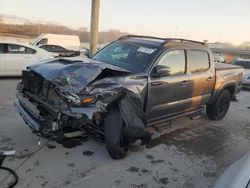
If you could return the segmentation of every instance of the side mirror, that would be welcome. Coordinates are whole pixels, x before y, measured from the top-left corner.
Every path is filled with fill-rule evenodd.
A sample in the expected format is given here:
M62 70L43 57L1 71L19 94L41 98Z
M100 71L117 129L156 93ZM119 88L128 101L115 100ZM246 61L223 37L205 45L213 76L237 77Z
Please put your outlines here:
M160 77L169 76L171 72L170 67L162 65L156 65L158 66L154 67L154 69L151 75L154 77Z

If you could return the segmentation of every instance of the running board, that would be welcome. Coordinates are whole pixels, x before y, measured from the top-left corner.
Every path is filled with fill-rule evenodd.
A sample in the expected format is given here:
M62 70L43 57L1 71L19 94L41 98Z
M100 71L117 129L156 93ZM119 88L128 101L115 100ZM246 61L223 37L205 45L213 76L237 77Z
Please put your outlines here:
M169 116L165 118L163 118L159 120L154 121L147 124L147 126L153 126L151 127L158 126L160 124L165 124L165 126L169 125L169 123L166 123L174 119L179 118L184 116L188 116L196 113L200 113L200 112L204 111L205 107L206 106L201 106L201 107L194 109L183 112L178 114L174 114Z
M172 123L170 119L169 121L167 121L160 123L156 125L157 124L152 125L152 126L156 131L161 132L166 129L171 125L172 125Z
M191 119L189 120L194 120L199 119L202 115L201 111L197 112L196 112L192 114L191 114L187 116Z

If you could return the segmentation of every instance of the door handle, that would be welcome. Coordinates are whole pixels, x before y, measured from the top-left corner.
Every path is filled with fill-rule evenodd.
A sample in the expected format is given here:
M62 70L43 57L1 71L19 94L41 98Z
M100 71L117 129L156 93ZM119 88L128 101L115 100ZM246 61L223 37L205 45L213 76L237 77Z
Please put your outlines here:
M152 82L151 85L151 86L155 86L162 85L164 83L160 81L154 81L156 82Z
M183 81L179 84L182 85L187 85L189 83L187 81Z
M214 79L212 77L208 77L207 80L208 81L212 81Z

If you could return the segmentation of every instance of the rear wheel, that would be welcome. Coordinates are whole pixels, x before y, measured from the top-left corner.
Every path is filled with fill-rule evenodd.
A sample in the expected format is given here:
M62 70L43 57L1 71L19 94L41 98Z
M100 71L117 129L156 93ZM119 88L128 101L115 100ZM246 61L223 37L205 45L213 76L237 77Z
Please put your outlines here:
M219 95L214 103L212 104L207 105L206 109L208 117L214 120L221 120L226 114L228 110L229 109L230 103L231 98L230 93L228 90L223 90Z
M126 150L124 146L123 145L123 138L122 133L123 123L123 119L118 108L114 108L110 109L107 115L104 123L105 133L105 140L106 148L109 153L113 159L120 159L125 157L126 155Z

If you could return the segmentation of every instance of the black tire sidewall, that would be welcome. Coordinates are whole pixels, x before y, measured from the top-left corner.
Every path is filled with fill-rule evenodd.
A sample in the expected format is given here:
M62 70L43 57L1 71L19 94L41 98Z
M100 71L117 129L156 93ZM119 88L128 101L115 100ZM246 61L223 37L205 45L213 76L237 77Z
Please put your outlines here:
M121 114L118 108L113 108L109 110L107 115L105 119L104 125L105 135L105 143L107 150L113 159L120 159L125 157L126 155L126 148L121 145L122 137L123 119Z
M230 104L231 99L230 92L227 90L223 90L219 95L216 101L214 101L216 102L207 106L207 113L210 118L214 120L220 120L227 114ZM219 111L221 103L222 100L226 100L227 101L227 105L225 110L222 112Z

